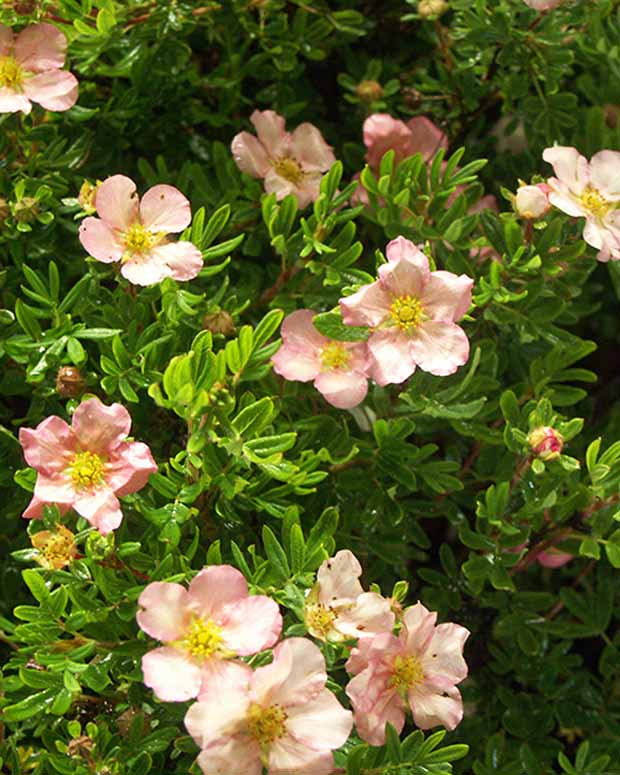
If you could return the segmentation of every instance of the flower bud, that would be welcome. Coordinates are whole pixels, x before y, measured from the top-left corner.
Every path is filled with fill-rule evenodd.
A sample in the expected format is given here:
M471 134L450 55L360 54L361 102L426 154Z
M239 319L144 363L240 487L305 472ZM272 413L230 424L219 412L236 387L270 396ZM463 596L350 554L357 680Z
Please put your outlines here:
M560 456L563 446L563 438L561 434L553 428L548 426L541 426L531 431L528 437L528 442L534 455L544 461L556 459Z
M215 334L222 334L225 336L229 336L235 334L235 325L232 317L226 310L220 310L217 312L211 313L204 316L202 326L204 330L208 330Z
M32 546L37 550L36 561L43 567L49 569L60 569L70 564L77 554L73 533L63 525L59 525L55 531L42 530L36 533L30 537Z
M19 0L14 4L14 9L17 14L28 15L32 13L37 9L38 3L34 0Z
M419 0L418 7L418 14L423 18L435 18L440 16L448 10L449 10L449 3L444 0Z
M356 86L356 94L362 101L370 103L379 100L383 95L383 88L376 80L363 80Z
M24 197L11 205L12 212L15 219L21 223L29 223L34 221L39 212L39 209L37 199L30 197Z
M56 390L60 396L67 398L75 398L79 396L83 393L85 386L85 382L78 368L74 366L63 366L58 371L56 379Z
M84 180L78 195L78 201L84 212L90 215L96 212L95 202L95 198L100 185L102 181L98 181L94 184L87 180Z
M521 185L517 191L515 199L515 207L518 214L522 217L528 219L537 219L543 217L551 207L548 196L551 189L547 184L543 183L535 185Z

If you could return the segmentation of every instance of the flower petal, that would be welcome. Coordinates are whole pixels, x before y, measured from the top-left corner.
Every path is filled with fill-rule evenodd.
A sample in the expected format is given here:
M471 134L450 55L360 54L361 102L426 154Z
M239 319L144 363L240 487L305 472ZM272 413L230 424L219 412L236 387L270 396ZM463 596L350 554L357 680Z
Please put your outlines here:
M265 149L259 140L253 135L248 132L244 131L235 136L231 143L231 151L235 162L238 168L243 172L250 175L255 178L264 178L268 172L270 168L269 158Z
M327 172L336 160L332 147L326 143L320 130L312 124L306 122L299 125L292 133L291 142L294 158L301 163L304 171L312 171Z
M389 600L374 592L368 592L360 595L353 606L340 612L334 624L337 630L349 638L368 638L382 632L391 632L394 626L395 616L391 609Z
M342 369L334 369L320 372L314 380L314 386L332 406L341 409L350 409L360 404L366 397L368 390L368 384L366 375L361 373Z
M262 111L256 110L251 114L250 119L256 130L258 138L268 155L273 158L283 155L288 149L290 142L290 136L285 129L285 118L271 110Z
M296 381L305 382L313 380L319 372L321 367L320 357L313 352L305 352L291 346L285 344L272 356L271 360L275 372L286 379Z
M248 589L246 580L242 573L234 567L224 564L205 568L196 575L189 586L189 594L193 605L197 613L207 619L214 618L219 619L225 606L237 603L248 596Z
M168 267L154 255L154 250L150 253L142 256L138 256L123 263L121 267L121 273L130 283L144 287L152 286L160 282L171 274Z
M347 740L351 731L353 722L351 711L345 710L331 691L325 689L307 703L290 708L287 712L288 718L286 724L287 730L293 737L297 741L308 747L318 751L325 751L340 748Z
M39 104L48 111L66 111L76 104L78 96L78 81L72 73L64 70L50 70L25 79L23 85L24 93L27 98Z
M165 642L177 640L183 635L191 620L191 602L188 591L180 584L168 582L153 582L146 586L138 599L138 605L141 607L136 616L138 624L143 631L153 638Z
M107 178L99 186L95 199L95 204L98 215L110 226L122 231L137 221L138 215L139 202L135 183L129 177L119 174Z
M172 701L181 702L194 698L198 695L202 680L200 667L192 662L179 650L171 647L163 647L147 652L142 658L142 667L145 685L153 690L155 694L160 700L168 702Z
M289 194L293 194L298 197L298 206L300 209L308 203L306 196L302 197L304 205L298 196L299 191L297 186L292 182L280 176L271 167L267 173L264 180L264 188L267 193L275 193L277 201L279 201Z
M231 737L225 737L203 749L196 760L204 775L262 775L263 770L260 747L257 742L247 736L237 735ZM197 706L190 706L190 712Z
M320 194L320 184L322 177L321 172L307 172L302 179L293 192L297 199L299 209L303 209L313 202L317 200Z
M329 340L318 332L312 323L315 313L311 310L298 310L286 316L281 327L281 334L283 341L283 345L272 358L275 371L286 379L300 381L308 381L314 378L321 370L320 349L327 344Z
M317 582L319 586L319 602L325 605L338 601L343 604L355 601L364 592L359 579L362 574L362 568L358 560L350 550L340 550L332 557L324 561L317 571Z
M117 232L101 219L91 216L84 219L79 228L79 239L82 245L89 255L104 263L109 263L119 261L123 255L124 248L120 241L118 232Z
M407 121L407 126L411 133L411 152L421 154L424 161L428 161L434 157L441 148L447 150L448 146L448 139L444 132L425 116L417 116Z
M109 487L100 487L92 490L76 491L73 507L75 511L83 517L99 531L102 535L106 535L121 524L123 516L118 499Z
M152 249L149 257L156 260L157 264L167 267L169 276L178 281L187 281L196 277L203 267L203 256L199 248L189 241L182 240L163 244Z
M251 655L272 647L279 639L282 628L282 617L277 603L269 597L262 595L253 595L241 600L226 608L225 619L222 623L223 635L227 646L237 654L241 656Z
M563 212L573 217L582 217L586 215L585 209L576 195L572 195L566 186L559 185L555 178L550 178L549 182L551 190L549 194L549 200L551 204Z
M574 559L574 555L563 552L552 546L548 551L540 552L536 558L539 564L544 567L554 569L561 567Z
M404 256L397 260L393 260L380 266L378 272L380 281L385 290L396 297L409 296L418 299L422 297L424 289L429 280L430 274L428 267L428 261L424 262L417 255L414 259Z
M19 441L23 449L26 462L38 471L50 475L64 470L76 448L76 439L72 429L64 420L57 416L53 415L39 423L35 429L23 428L19 429Z
M438 693L432 690L427 690L423 685L409 691L409 702L413 715L414 722L420 729L425 730L440 725L451 731L462 721L463 714L462 698L457 688L446 689L443 693Z
M168 185L160 184L148 189L141 199L139 207L141 220L144 227L153 232L177 233L184 230L191 222L191 209L189 200L175 187Z
M616 201L620 200L620 152L608 150L602 150L595 154L590 161L590 179L593 186L598 189L605 199L609 201Z
M47 502L39 498L35 494L25 510L22 514L22 518L31 519L38 519L43 517L43 507ZM65 514L70 508L70 504L55 504L59 510L61 515Z
M389 384L400 384L413 374L416 368L416 362L412 356L411 349L411 338L405 333L396 328L375 331L368 340L369 363L368 376L381 386Z
M11 28L3 24L0 24L0 56L4 56L8 55L10 51L13 47L14 39L13 33Z
M447 271L436 271L431 274L428 282L424 289L421 301L425 313L429 315L435 320L442 320L455 322L461 319L471 306L473 279L465 275L456 275Z
M427 256L411 241L402 236L398 236L387 244L385 253L387 258L390 263L398 262L401 259L406 259L417 266L424 277L427 278L430 274L429 262Z
M117 496L123 496L140 490L146 485L151 474L156 472L158 468L154 460L149 447L141 442L123 442L115 449L114 454L106 466L106 480Z
M464 331L454 323L430 320L422 323L416 330L410 341L410 352L414 361L421 369L437 376L445 376L455 373L459 367L467 362L469 355L469 341Z
M392 298L379 281L362 286L356 293L339 299L339 303L343 321L346 325L369 326L378 326L388 318Z
M26 114L30 114L32 107L31 102L22 94L18 94L7 87L0 87L0 113L11 113L20 111Z
M588 161L573 147L561 146L554 146L545 149L542 156L545 161L551 164L558 179L563 184L574 194L581 194L590 181ZM548 183L553 186L553 179Z
M34 496L43 503L48 504L64 504L68 506L73 504L76 498L75 486L69 476L63 472L49 476L40 473L37 478L34 490Z
M411 131L404 122L384 113L379 113L369 116L363 123L363 141L367 148L366 160L373 170L377 170L384 154L390 150L394 150L396 163L416 152L412 150L412 136Z
M308 747L286 734L272 744L269 751L268 769L269 775L328 775L334 772L334 762L332 752L320 752Z
M424 653L421 658L425 677L432 682L434 676L454 684L464 680L468 673L468 668L463 656L463 647L470 633L466 628L454 623L444 623L435 627L432 636L426 645Z
M327 678L325 661L319 648L306 638L292 637L281 642L273 651L273 663L256 669L252 677L251 686L253 700L262 705L278 704L284 707L299 705L307 702L316 697L325 686Z
M50 70L61 68L64 64L67 47L67 40L64 34L56 27L50 24L36 24L27 27L20 32L15 41L15 57L21 66L29 71L39 73Z
M126 408L120 404L114 403L108 407L95 397L82 402L75 411L72 422L72 428L81 446L89 451L106 455L120 445L129 434L131 426L131 418Z
M433 634L437 617L437 613L429 611L422 603L419 602L414 605L407 608L403 616L403 621L404 627L401 636L401 640L404 641L404 648L407 653L419 654L424 651Z

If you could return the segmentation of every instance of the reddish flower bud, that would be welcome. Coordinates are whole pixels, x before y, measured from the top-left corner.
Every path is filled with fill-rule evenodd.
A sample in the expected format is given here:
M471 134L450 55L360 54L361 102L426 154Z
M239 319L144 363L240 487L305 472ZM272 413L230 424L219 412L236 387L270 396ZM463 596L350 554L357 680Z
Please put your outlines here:
M543 460L551 460L559 457L563 447L563 438L561 434L553 428L548 426L542 426L531 431L528 437L528 442L534 455Z

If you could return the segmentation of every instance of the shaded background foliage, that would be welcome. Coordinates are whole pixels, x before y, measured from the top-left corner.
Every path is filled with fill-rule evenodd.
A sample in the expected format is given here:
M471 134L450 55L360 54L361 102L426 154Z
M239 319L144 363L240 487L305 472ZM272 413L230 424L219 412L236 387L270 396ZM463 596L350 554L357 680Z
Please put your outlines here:
M466 650L471 676L463 688L467 717L447 741L470 745L470 754L453 768L478 775L619 772L620 728L617 572L620 562L618 357L620 273L615 265L598 265L575 224L556 212L533 230L517 220L501 190L549 172L540 155L550 143L574 145L588 156L603 148L620 150L620 14L615 0L567 2L553 13L537 14L519 0L453 0L441 19L420 18L415 2L211 2L4 1L0 21L13 27L44 20L57 24L69 38L69 67L81 81L78 105L66 113L0 117L1 447L3 500L0 623L6 658L4 772L187 772L197 751L182 729L183 707L156 702L142 684L138 658L147 648L134 623L136 597L148 579L182 579L208 562L231 561L287 609L288 634L301 633L302 595L319 563L335 547L351 547L386 595L399 578L410 582L409 595L473 631ZM310 386L284 383L269 372L281 311L306 306L329 312L347 287L374 277L377 251L398 233L427 245L439 267L476 277L475 306L465 326L473 347L469 363L450 379L417 373L404 385L372 390L363 410L333 411ZM25 522L19 520L34 481L15 442L17 428L72 409L77 399L60 396L55 378L62 365L79 366L89 392L129 406L136 438L148 441L161 468L149 489L124 500L125 521L112 540L82 533L79 560L64 571L35 571ZM189 196L195 217L190 236L205 252L205 271L188 285L171 282L137 291L85 255L77 239L80 185L117 173L132 175L141 189L170 182ZM292 200L278 204L235 167L227 147L254 108L278 110L291 128L305 120L317 124L343 164L325 180L323 202L298 215ZM426 114L446 132L468 187L451 206L445 202L458 172L427 174L419 159L383 164L369 210L351 210L337 193L364 164L363 118L379 110L401 118ZM416 763L417 736L401 751L394 738L379 753L362 746L339 762L349 772L444 772L424 753ZM568 455L545 465L531 458L525 434L537 424L554 425L566 436ZM576 559L555 571L538 566L535 553L559 540ZM483 192L496 194L504 213L466 214ZM373 104L357 94L358 83L376 79L385 92ZM232 317L224 334L206 332L222 309ZM491 247L502 261L469 255L472 247ZM327 659L337 670L343 654L327 648ZM329 317L324 330L343 335Z

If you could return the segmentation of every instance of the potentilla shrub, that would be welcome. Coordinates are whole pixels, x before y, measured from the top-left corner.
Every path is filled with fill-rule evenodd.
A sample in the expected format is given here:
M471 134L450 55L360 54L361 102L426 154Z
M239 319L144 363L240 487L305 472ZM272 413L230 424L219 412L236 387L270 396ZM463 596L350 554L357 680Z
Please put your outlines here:
M3 489L0 577L0 770L8 775L331 775L620 775L620 374L620 12L616 0L306 0L5 0L0 10L0 482Z

